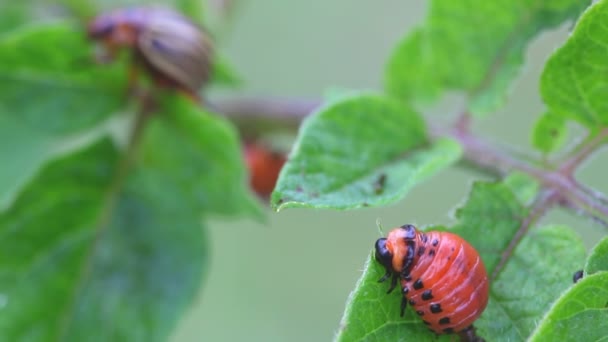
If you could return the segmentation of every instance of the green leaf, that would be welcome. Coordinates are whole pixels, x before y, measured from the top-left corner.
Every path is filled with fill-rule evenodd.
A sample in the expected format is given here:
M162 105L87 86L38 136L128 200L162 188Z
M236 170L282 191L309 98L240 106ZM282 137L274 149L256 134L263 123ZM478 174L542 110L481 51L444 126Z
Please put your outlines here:
M593 274L602 271L608 271L608 237L604 237L592 250L586 262L584 270L584 274L587 275Z
M511 190L521 204L528 205L534 200L538 192L540 185L537 180L533 178L527 174L520 172L516 171L511 173L504 178L502 182Z
M572 285L572 275L584 260L585 256L585 249L582 240L572 229L561 226L547 226L532 230L520 243L501 274L491 287L491 297L487 308L476 324L478 334L492 341L525 341L536 327L538 322L542 318L553 302L562 292Z
M204 1L198 0L175 0L175 4L178 9L183 13L187 14L192 20L198 24L202 24L206 21L204 20L205 14L205 6Z
M225 215L245 214L262 218L263 214L258 202L249 190L247 174L237 132L230 123L218 115L206 112L187 98L178 95L164 97L159 120L153 120L147 128L143 152L144 163L151 165L176 186L188 189L193 194L192 201L207 212Z
M26 27L4 35L0 39L0 116L13 116L42 132L50 134L67 134L90 128L99 123L120 107L124 102L124 77L127 72L121 72L109 66L97 66L90 51L92 44L86 40L82 31L67 23Z
M205 244L199 208L193 207L189 189L176 187L166 181L167 176L152 168L142 167L123 180L115 176L119 156L112 144L105 140L77 154L52 162L39 173L38 177L25 188L12 207L0 216L0 285L3 301L3 313L0 317L0 341L44 341L49 340L84 341L165 341L176 321L198 289L205 263Z
M241 85L242 81L232 66L226 59L221 56L216 55L213 64L213 69L211 82L214 85L230 87L237 87Z
M557 296L571 285L571 275L584 258L585 250L581 240L569 227L549 226L531 230L516 248L495 282L491 284L490 300L486 310L475 324L478 334L489 341L524 341ZM528 182L519 177L511 176L508 183L475 183L466 205L457 211L458 224L450 230L466 239L478 250L486 266L489 277L493 273L502 255L525 219L528 211L518 200L514 193L529 194L535 182ZM407 309L405 317L399 317L400 291L386 296L387 284L378 284L377 280L384 274L384 269L371 257L366 265L363 275L349 299L336 341L365 341L370 340L393 341L405 338L415 340L433 340L434 336L411 309ZM424 230L447 230L440 226Z
M303 123L300 133L288 162L283 169L272 197L272 205L278 210L289 207L303 207L348 209L386 204L402 198L411 187L457 160L461 154L460 146L449 140L441 140L434 144L428 144L424 123L416 113L397 102L377 95L343 97L320 109Z
M21 1L17 2L6 2L0 3L0 34L13 30L17 27L25 22L28 15L27 6Z
M539 118L533 129L532 138L532 143L534 147L543 153L546 154L553 152L561 147L565 141L567 133L566 121L564 117L547 112Z
M10 204L19 188L24 184L43 163L53 155L54 145L54 141L51 137L33 132L30 127L12 117L4 116L0 115L0 163L3 167L0 167L0 213Z
M456 211L458 222L452 230L473 245L479 252L490 275L500 259L501 251L505 250L509 243L520 227L528 212L526 208L520 203L512 190L516 185L512 183L512 188L505 184L501 183L475 182L468 198L466 205ZM519 189L526 189L528 185L522 185Z
M434 334L430 333L419 317L410 309L406 310L404 317L400 317L401 292L396 290L387 296L387 283L379 284L378 280L384 275L385 271L383 267L377 263L372 254L366 261L362 275L347 301L347 306L338 331L334 339L337 342L366 341L451 341L450 336L445 336L435 339Z
M257 202L249 192L237 135L232 126L222 118L204 112L188 99L176 95L159 98L160 111L150 117L141 141L137 162L131 172L124 173L124 159L109 141L103 140L83 151L52 162L41 170L33 182L27 185L13 203L0 217L0 249L0 292L4 301L3 314L0 318L0 340L15 341L27 339L40 340L98 341L161 341L166 339L178 319L197 292L205 265L205 239L201 225L203 214L261 214Z
M469 97L469 109L474 113L487 113L500 107L503 103L511 83L518 74L524 59L524 54L527 44L542 30L555 27L564 21L576 17L587 5L586 1L574 0L535 0L515 0L482 1L476 0L446 1L436 0L431 2L429 13L425 24L406 38L398 45L387 63L385 75L385 87L389 93L401 99L418 102L431 100L448 90L463 90Z
M582 15L573 32L566 43L552 55L546 64L542 75L540 88L542 97L551 112L559 116L576 121L590 128L595 129L599 126L604 126L608 124L608 103L603 99L608 87L608 81L605 76L608 71L608 62L605 57L608 53L608 28L604 25L608 19L608 1L598 1Z
M604 341L608 335L608 272L600 272L584 278L562 295L538 326L529 342L542 341Z

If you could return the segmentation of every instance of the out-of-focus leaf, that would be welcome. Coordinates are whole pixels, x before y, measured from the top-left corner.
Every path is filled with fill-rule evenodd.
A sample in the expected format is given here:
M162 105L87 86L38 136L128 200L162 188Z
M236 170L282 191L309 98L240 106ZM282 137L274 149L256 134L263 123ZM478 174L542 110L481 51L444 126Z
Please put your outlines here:
M534 126L532 137L532 143L535 148L546 154L550 153L560 148L565 141L567 130L566 121L564 117L552 114L549 112L541 116Z
M3 297L3 313L0 317L0 340L13 341L69 340L74 341L163 341L198 289L205 263L205 240L202 229L200 209L194 205L187 189L173 186L156 170L146 167L140 168L124 179L115 177L119 157L112 144L105 140L81 152L53 162L43 169L35 180L26 187L12 207L0 216L0 232L2 236L0 252L0 291Z
M125 100L124 89L126 72L111 66L97 66L90 53L92 44L85 40L85 35L74 25L62 23L26 27L0 37L0 116L14 116L46 134L67 134L93 127L118 109Z
M608 89L608 80L605 76L608 72L608 61L605 57L608 53L608 29L605 24L608 20L608 1L598 1L587 10L581 17L568 41L550 57L545 66L541 81L541 95L552 114L576 121L592 129L608 125L608 102L603 100Z
M562 295L538 326L529 341L533 342L550 341L604 341L608 335L608 272L600 272L584 278Z
M26 4L22 1L14 1L10 2L6 2L0 3L0 35L4 33L15 29L21 25L26 21L28 16Z
M211 81L213 85L223 86L230 87L237 87L241 85L242 81L233 68L227 61L226 59L220 56L216 56L213 66L213 72Z
M418 30L403 40L394 51L387 65L385 80L387 90L396 97L416 101L433 99L448 89L463 90L470 97L469 108L474 113L485 113L496 109L502 105L510 84L518 73L523 62L525 49L529 41L544 29L552 28L569 19L575 18L589 3L585 1L575 0L540 0L536 1L520 0L483 1L477 0L444 1L436 0L431 2L426 23Z
M440 140L433 144L428 142L424 123L415 112L395 101L376 95L359 95L355 96L342 96L336 101L320 109L305 121L288 162L283 169L272 197L272 205L278 210L289 207L305 207L347 209L387 204L402 198L413 186L451 164L460 157L460 146L449 140Z
M144 143L143 149L145 165L151 165L171 183L192 193L190 199L207 212L228 215L247 214L261 218L263 215L258 203L248 188L247 175L237 133L232 125L220 116L204 111L187 98L178 95L166 97L161 105L160 120L154 120L147 129L147 138Z
M513 193L516 196L519 203L526 205L530 204L535 198L538 192L540 185L537 180L528 175L524 173L518 172L513 172L503 179L504 185L508 187Z

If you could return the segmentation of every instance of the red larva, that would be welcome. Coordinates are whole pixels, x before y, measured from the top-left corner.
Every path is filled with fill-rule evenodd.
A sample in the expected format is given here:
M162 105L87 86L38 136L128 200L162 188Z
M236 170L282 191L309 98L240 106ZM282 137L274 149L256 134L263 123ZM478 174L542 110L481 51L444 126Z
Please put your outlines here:
M273 190L280 172L287 158L281 153L273 151L259 143L249 143L245 145L245 160L249 171L250 179L250 186L260 197L265 199L269 197Z
M405 225L391 231L386 238L378 239L375 246L375 259L386 268L386 274L378 281L383 282L391 278L388 294L395 288L398 280L400 280L403 296L401 311L402 316L408 303L410 304L428 327L437 334L458 333L464 336L472 336L473 331L472 324L482 313L488 303L488 279L485 267L477 251L461 237L448 232L420 232L412 225ZM477 337L468 337L475 341Z

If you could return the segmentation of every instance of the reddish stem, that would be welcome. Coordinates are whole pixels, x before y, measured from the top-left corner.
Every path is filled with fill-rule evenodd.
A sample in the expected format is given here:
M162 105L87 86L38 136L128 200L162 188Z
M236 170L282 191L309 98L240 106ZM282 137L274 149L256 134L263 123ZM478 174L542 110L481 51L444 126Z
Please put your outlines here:
M556 171L538 166L545 164L540 161L534 162L534 158L519 158L513 153L505 149L498 148L491 143L471 133L468 127L468 115L465 111L459 117L454 128L449 129L431 126L431 137L451 137L460 143L464 151L465 160L485 170L505 174L514 170L523 172L537 179L545 189L557 189L562 199L556 203L564 203L563 198L573 206L593 217L599 217L604 220L608 218L608 206L600 201L607 196L597 192L591 193L575 181L571 174L608 136L608 129L604 129L594 138L581 145L577 152ZM296 126L316 108L320 106L320 101L282 99L248 98L214 102L213 107L235 121L264 120L278 121L291 126Z
M523 220L518 230L511 240L509 244L504 250L498 263L495 267L490 278L491 284L495 281L512 255L515 249L529 230L550 208L559 198L559 192L555 189L549 189L540 192L532 205L531 205L529 214Z

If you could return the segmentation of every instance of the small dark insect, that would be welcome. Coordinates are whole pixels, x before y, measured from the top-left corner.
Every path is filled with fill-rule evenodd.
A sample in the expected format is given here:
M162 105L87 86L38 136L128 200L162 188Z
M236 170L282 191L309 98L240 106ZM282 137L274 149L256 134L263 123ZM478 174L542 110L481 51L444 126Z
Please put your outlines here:
M138 68L143 68L152 78L157 85L181 91L190 97L200 102L198 91L209 79L212 56L212 43L208 34L185 17L171 10L162 8L156 8L134 7L136 8L120 9L99 15L91 21L88 27L88 38L100 42L105 49L103 56L98 56L104 62L112 61L116 56L119 50L125 48L133 50L133 65L130 75L130 88L136 83Z
M383 194L385 186L387 178L387 176L385 173L381 173L373 184L374 193L377 195Z
M488 301L489 284L485 267L478 253L470 244L460 237L452 233L435 231L421 232L410 224L391 230L387 237L378 239L375 245L375 259L386 268L386 274L378 281L383 282L391 278L388 294L394 290L399 279L403 295L401 306L402 316L409 301L430 329L437 334L457 333L467 341L484 341L476 336L472 323L483 313Z
M577 270L573 275L573 283L576 283L583 278L584 275L583 270Z

